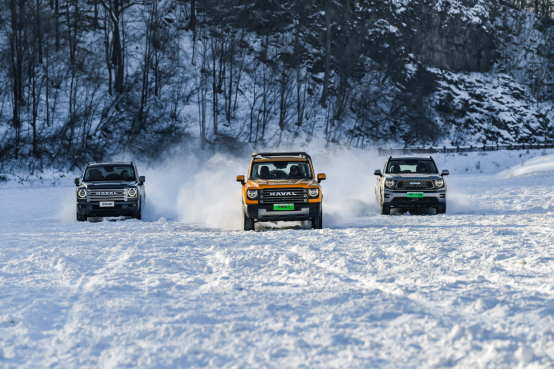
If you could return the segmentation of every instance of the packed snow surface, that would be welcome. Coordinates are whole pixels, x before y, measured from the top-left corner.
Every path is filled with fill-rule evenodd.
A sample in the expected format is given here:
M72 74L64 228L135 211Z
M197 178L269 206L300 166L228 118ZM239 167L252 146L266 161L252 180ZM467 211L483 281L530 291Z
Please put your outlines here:
M0 191L0 367L104 367L332 367L554 367L554 209L551 170L536 170L554 168L554 158L544 155L523 163L505 153L517 167L488 156L451 156L436 159L441 168L456 173L446 179L450 190L447 215L379 215L373 199L373 182L359 183L368 189L361 192L348 191L350 204L333 183L356 185L354 179L341 179L328 168L328 183L323 184L328 200L327 229L311 230L306 225L260 225L254 233L188 221L176 211L163 218L160 207L145 221L128 220L79 223L72 221L74 186L4 186ZM150 202L163 203L160 195L156 194L154 174L150 174ZM239 205L238 186L230 179L235 193L232 198ZM497 160L497 171L481 171ZM338 203L351 212L340 213Z

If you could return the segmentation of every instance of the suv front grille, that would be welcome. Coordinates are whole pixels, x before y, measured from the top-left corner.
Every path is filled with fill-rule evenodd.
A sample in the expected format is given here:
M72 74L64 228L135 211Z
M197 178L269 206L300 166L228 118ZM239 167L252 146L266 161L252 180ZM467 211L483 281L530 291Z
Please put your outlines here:
M260 191L259 196L259 204L287 204L304 203L308 203L308 190L300 188L294 188L292 189L265 189Z
M125 189L95 189L89 191L89 201L125 201Z
M397 189L429 189L433 188L433 185L432 181L422 181L412 180L408 180L406 181L398 181L398 182L396 186Z

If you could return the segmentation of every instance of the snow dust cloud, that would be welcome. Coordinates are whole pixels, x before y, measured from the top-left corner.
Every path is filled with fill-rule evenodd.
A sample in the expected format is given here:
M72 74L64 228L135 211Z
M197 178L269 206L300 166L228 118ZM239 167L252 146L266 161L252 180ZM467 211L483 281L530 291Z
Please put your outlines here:
M59 209L57 211L57 219L68 222L76 220L76 197L75 193L77 188L72 186L70 191L64 192L62 199L64 201L60 205Z
M189 154L181 158L177 156L156 168L151 168L142 172L146 175L146 188L147 200L143 220L154 221L162 218L177 220L188 223L199 224L210 227L226 229L242 229L242 222L240 184L235 181L236 175L245 174L250 158L239 159L223 154L218 154L205 158L199 155Z
M382 169L384 162L384 158L378 156L376 150L336 150L338 151L311 155L316 173L326 173L328 179L321 184L324 196L323 206L324 210L324 227L339 226L348 226L357 218L379 213L379 209L375 197L375 184L376 178L373 172L377 169Z
M161 164L145 169L139 164L139 172L146 177L146 188L147 200L143 216L144 221L155 221L162 218L228 230L242 230L241 185L235 181L236 175L247 175L250 162L250 155L238 157L227 154L216 154L212 156L204 156L197 154L188 154L181 156L177 155ZM374 192L375 177L373 173L375 169L383 167L383 159L377 156L376 150L340 150L333 152L306 151L311 154L316 173L326 173L328 179L322 183L324 198L324 226L346 226L356 218L378 213Z

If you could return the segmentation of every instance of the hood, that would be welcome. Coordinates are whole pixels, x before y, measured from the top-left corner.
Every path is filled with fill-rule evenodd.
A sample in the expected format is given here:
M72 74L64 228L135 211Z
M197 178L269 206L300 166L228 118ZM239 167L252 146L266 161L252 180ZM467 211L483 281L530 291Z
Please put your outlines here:
M400 181L404 180L405 181L429 180L439 180L444 178L439 175L440 174L386 174L384 178L389 179Z
M126 188L131 185L138 185L138 182L133 180L134 181L101 181L87 182L83 182L82 185L83 186L89 189L122 189Z
M266 179L268 180L260 179L249 179L249 184L257 187L264 186L278 186L282 187L291 186L308 186L312 184L317 184L317 182L312 179Z

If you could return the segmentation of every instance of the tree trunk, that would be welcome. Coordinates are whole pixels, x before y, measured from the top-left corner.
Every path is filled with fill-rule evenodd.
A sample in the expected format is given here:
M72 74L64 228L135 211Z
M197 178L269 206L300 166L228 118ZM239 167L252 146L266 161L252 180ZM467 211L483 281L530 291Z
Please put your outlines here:
M49 85L50 87L49 76L49 49L48 42L45 50L46 52L46 62L44 66L45 79L46 85L45 89L46 119L46 124L49 128L50 124L50 111L49 96L50 92Z
M59 51L60 44L60 40L59 21L59 0L55 0L55 45L56 51Z
M32 70L32 92L31 90L32 96L32 139L33 155L36 159L38 153L37 148L37 126L38 104L38 100L36 88L36 80L37 82L36 71L33 65ZM40 96L40 91L39 94Z
M42 64L43 60L43 45L43 38L41 22L40 0L36 0L36 9L37 25L38 45L39 63Z
M196 51L197 31L196 22L197 24L196 7L196 0L191 0L191 19L189 25L193 32L192 45L192 50L191 63L194 67L196 64L195 59Z
M232 107L233 81L233 59L234 49L231 43L231 46L229 52L229 83L228 92L227 111L226 116L228 124L231 124ZM230 42L233 43L233 41Z
M14 153L15 159L19 159L20 136L21 130L21 108L23 101L23 43L25 36L23 30L24 20L25 0L9 0L10 11L11 31L9 35L10 54L12 81L13 116L12 120L15 133L15 148Z
M121 42L121 37L120 33L119 20L116 22L114 22L113 37L113 44L112 61L116 68L116 72L114 88L117 93L123 93L124 77L124 71L123 54Z
M323 88L322 95L320 102L321 106L325 109L327 108L328 90L329 83L330 65L331 42L330 40L331 36L330 29L329 0L325 0L325 22L326 26L325 49L325 71Z
M212 55L212 103L213 125L213 131L214 135L218 135L218 96L217 75L217 70L216 66L217 56L217 45L213 44L218 41L212 39L212 51L211 49Z

